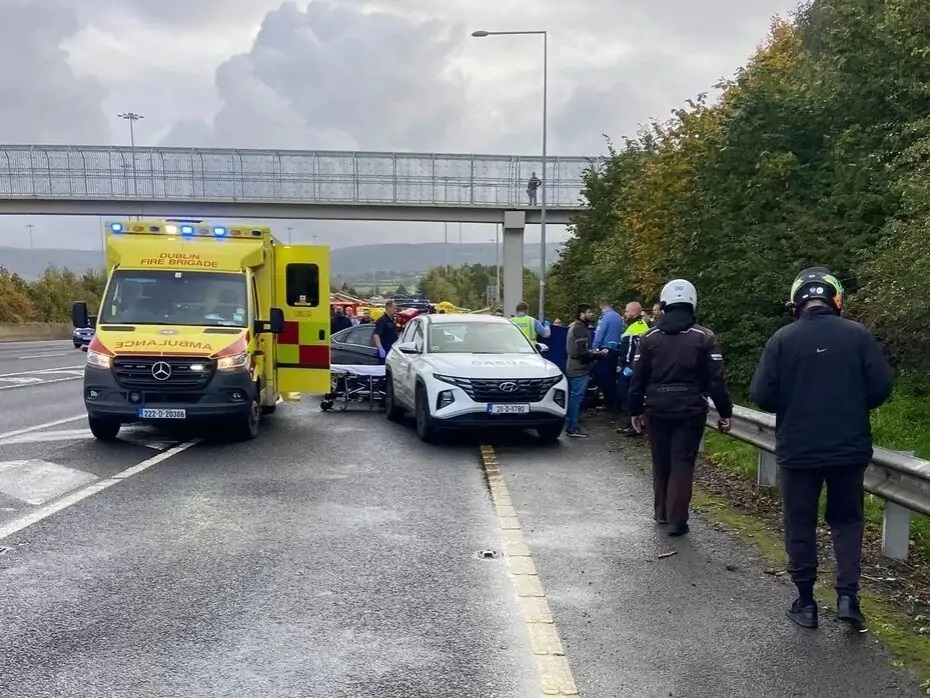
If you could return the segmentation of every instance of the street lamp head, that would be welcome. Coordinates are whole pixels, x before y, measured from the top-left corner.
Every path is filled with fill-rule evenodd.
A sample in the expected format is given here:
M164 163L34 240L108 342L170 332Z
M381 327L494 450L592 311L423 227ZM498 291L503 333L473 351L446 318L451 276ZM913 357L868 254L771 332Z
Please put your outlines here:
M484 30L480 30L472 32L471 36L474 37L481 38L489 36L489 32Z

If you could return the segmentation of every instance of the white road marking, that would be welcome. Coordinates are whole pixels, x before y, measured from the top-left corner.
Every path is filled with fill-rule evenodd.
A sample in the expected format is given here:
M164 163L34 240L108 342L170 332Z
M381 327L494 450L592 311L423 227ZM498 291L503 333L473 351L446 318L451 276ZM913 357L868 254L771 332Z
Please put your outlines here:
M34 506L39 506L76 488L97 480L96 476L77 469L38 459L0 462L0 492Z
M16 533L112 486L144 471L188 449L200 441L200 439L194 439L154 456L111 477L96 481L57 500L34 510L23 516L19 517L0 527L0 540Z
M62 382L78 380L82 376L75 376L71 377L61 378L50 380L45 380L38 382L32 382L23 384L19 384L0 386L0 391L21 388L29 386L39 387Z
M86 412L78 415L64 418L36 425L26 428L11 431L4 433L0 433L0 441L7 439L7 438L42 430L87 418Z
M15 435L7 437L0 436L0 446L31 444L75 440L89 440L95 438L88 427L83 428L48 431L37 431ZM156 450L163 451L177 443L178 439L153 438L153 434L143 429L125 429L118 440Z
M0 377L0 380L13 383L15 385L22 385L43 382L42 378L34 376L15 376L13 377Z
M77 375L78 370L83 375L84 365L78 365L80 366L57 367L53 368L35 369L31 370L0 374L0 379L17 376L36 375L41 375L59 373L65 373Z
M16 360L26 360L44 358L49 358L63 356L67 356L72 354L72 352L56 352L58 353L35 354L36 355L16 357Z

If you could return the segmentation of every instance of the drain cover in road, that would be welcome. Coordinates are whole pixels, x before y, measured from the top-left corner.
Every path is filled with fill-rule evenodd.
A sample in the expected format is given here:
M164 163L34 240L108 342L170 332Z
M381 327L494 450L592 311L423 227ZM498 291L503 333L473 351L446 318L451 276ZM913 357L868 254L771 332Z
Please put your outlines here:
M76 488L96 480L95 476L80 470L37 459L17 460L0 462L0 492L34 506L38 506L50 500L60 496Z

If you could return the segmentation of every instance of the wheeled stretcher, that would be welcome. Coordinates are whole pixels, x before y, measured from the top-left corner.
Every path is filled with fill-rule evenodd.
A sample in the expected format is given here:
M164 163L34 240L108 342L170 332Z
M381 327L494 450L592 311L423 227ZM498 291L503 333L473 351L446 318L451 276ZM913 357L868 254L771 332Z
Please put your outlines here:
M385 394L385 368L382 364L377 366L367 365L331 365L331 391L323 396L320 406L321 410L328 411L338 405L340 411L346 410L350 403L362 404L367 403L370 410L383 406Z

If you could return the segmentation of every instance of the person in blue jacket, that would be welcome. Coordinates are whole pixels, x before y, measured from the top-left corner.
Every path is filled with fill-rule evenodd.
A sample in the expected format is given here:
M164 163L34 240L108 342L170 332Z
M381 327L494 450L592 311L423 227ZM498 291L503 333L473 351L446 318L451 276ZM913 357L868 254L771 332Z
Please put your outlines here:
M620 354L620 344L625 325L619 313L613 309L609 299L602 297L599 302L602 314L597 324L592 348L598 357L597 362L594 367L594 380L604 399L603 409L612 411L618 409L617 398L617 373Z

